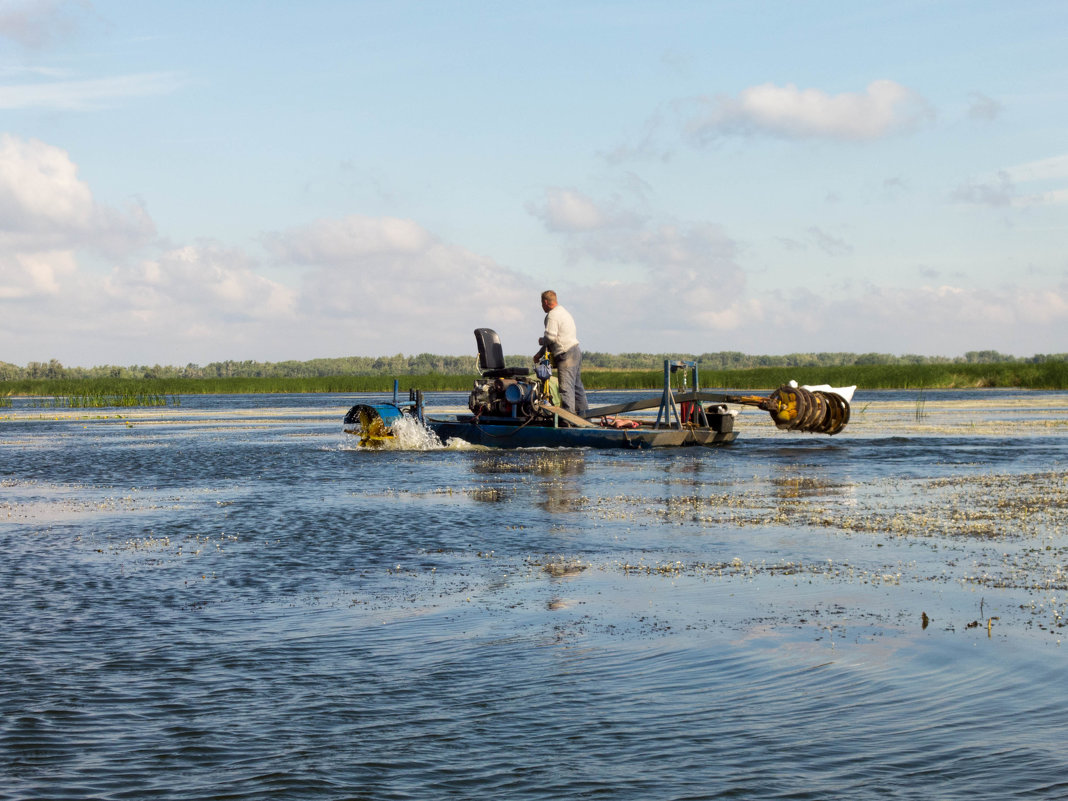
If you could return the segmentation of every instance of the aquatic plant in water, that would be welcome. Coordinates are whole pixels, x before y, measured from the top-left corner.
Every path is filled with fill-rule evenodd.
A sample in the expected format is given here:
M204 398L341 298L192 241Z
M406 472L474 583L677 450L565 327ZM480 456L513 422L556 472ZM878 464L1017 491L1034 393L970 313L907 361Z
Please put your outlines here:
M100 394L80 394L36 399L31 402L32 406L38 408L71 408L144 407L177 406L181 405L179 396L168 397L162 394L124 393L120 395Z

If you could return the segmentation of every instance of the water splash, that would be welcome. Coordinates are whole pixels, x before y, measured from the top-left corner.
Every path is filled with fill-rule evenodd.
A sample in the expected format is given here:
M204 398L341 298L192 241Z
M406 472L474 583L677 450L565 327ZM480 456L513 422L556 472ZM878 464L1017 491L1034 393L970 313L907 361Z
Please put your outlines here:
M379 450L406 451L461 450L483 450L482 446L474 445L458 438L450 438L443 443L431 429L417 419L405 413L390 426L392 436L371 440L364 444L360 443L360 428L347 429L340 447L343 450L368 451Z
M396 420L391 427L394 435L393 439L385 442L384 447L393 450L438 450L444 447L435 433L419 420L405 414L400 418Z

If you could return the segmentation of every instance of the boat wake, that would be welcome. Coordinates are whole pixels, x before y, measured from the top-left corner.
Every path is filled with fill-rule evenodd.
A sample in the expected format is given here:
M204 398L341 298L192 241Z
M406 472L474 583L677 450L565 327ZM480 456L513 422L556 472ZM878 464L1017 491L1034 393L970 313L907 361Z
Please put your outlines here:
M366 443L351 442L352 450L426 451L445 450L466 450L477 449L477 447L457 438L449 438L444 444L432 430L418 419L404 413L391 423L388 436L375 437ZM357 437L361 434L357 429L349 432Z
M393 437L383 441L383 447L392 450L437 450L442 449L443 445L434 432L427 427L419 420L405 414L393 423L392 429Z

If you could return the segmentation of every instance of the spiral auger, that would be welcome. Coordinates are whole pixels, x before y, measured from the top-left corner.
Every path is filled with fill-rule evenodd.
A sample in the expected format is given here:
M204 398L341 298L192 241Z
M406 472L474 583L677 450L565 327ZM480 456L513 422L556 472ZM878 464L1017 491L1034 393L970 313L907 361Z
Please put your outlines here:
M850 406L847 400L833 391L813 390L788 384L779 387L767 397L745 396L734 398L735 402L760 408L769 412L775 425L780 429L832 435L839 433L850 420Z

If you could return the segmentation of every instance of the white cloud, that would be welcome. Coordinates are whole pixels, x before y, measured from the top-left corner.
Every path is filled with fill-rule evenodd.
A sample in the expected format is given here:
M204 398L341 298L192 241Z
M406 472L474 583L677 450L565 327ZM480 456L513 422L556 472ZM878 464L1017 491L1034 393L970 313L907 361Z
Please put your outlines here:
M265 243L280 261L321 266L351 266L368 257L383 255L419 254L425 251L436 242L432 235L412 220L393 218L374 218L352 215L344 218L319 220L305 227L293 229L283 234L271 234L264 238Z
M8 64L6 65L0 65L0 79L16 76L24 76L28 75L33 76L59 79L67 76L67 71L58 68L27 65L16 65Z
M1063 205L1068 203L1068 153L1009 167L1004 172L1010 180L1020 183L1029 191L1014 199L1014 205L1024 207Z
M829 234L818 227L814 226L807 229L816 245L825 253L830 256L838 256L845 255L852 252L853 248L847 241Z
M725 339L734 340L738 331L759 326L766 315L760 298L742 296L734 291L724 292L713 278L678 285L666 278L651 277L643 282L629 283L607 281L571 288L561 294L561 301L575 314L583 349L607 352L699 352L734 348L723 343Z
M561 289L561 300L577 317L580 339L587 350L627 352L744 350L753 353L828 351L954 354L985 347L1023 354L1048 351L1051 343L1068 337L1068 286L1040 289L1006 286L995 289L971 289L948 285L907 289L835 287L833 294L800 284L771 288L750 286L740 264L741 250L720 226L708 223L643 223L632 229L557 230L567 251L593 275L611 275L615 263L643 273L637 280L617 277L583 281L580 277ZM837 256L851 252L852 244L815 226L809 230L807 246ZM995 187L972 188L976 202L995 200L982 194L994 191ZM807 244L790 241L786 246L804 248Z
M76 262L72 251L40 251L25 253L15 253L0 255L0 299L20 299L45 295L58 295L63 285L76 271Z
M971 104L968 110L968 115L971 119L981 121L991 121L999 117L1003 109L1003 105L997 101L987 96L980 93L973 93L971 100Z
M1056 206L1068 204L1068 189L1059 189L1021 197L1014 199L1013 205L1020 207Z
M5 133L0 138L0 231L75 229L86 229L92 214L92 196L88 186L77 177L77 168L65 151L36 140L22 140Z
M687 133L697 144L705 144L727 135L744 135L760 133L789 138L823 138L858 141L873 140L913 129L930 113L928 106L917 93L891 80L873 81L863 92L848 92L832 95L817 89L800 89L791 83L781 87L769 83L744 89L737 97L723 96L698 98L698 111L687 123Z
M963 184L950 194L954 201L997 207L1032 207L1062 205L1068 202L1068 153L1008 167L998 171L995 175Z
M66 285L76 279L76 250L107 256L127 252L149 241L155 234L153 223L141 207L121 211L96 203L87 184L78 178L76 166L62 149L34 140L24 140L5 134L0 136L0 247L5 255L0 260L0 297L25 298L40 294L53 295L60 291L60 276Z
M664 340L705 332L720 332L731 327L737 320L760 313L756 304L744 300L745 277L736 262L737 246L717 224L703 223L654 222L614 205L599 203L574 190L550 190L547 204L529 210L545 222L547 229L562 236L562 245L570 260L593 275L610 275L614 277L592 281L576 278L568 287L559 287L561 302L580 318L580 339L588 349L619 351L619 342L627 340L632 350L643 346L634 341L636 331L660 350L678 346L664 344ZM619 279L619 271L632 278Z
M124 75L90 80L64 80L0 86L0 109L10 110L32 108L48 108L65 110L86 111L109 108L128 98L169 94L182 86L186 79L178 73L167 72Z
M722 279L738 274L738 269L733 260L737 250L736 244L726 235L720 226L709 223L688 224L662 223L624 232L605 233L584 239L582 247L586 255L603 261L641 264L654 276L677 281L693 281L699 279Z
M78 177L77 167L66 151L36 140L23 140L4 133L0 138L0 243L10 248L27 250L42 249L51 250L57 247L80 247L105 252L133 247L154 237L154 226L146 211L137 204L122 211L96 202L87 184Z
M466 249L445 243L410 219L354 217L322 221L264 238L275 259L284 266L305 268L297 307L305 325L304 332L326 341L348 343L342 353L395 353L401 351L448 353L470 353L474 347L473 328L486 326L497 329L508 352L536 347L539 289L528 279Z
M1007 285L993 289L974 289L945 285L905 288L870 287L858 295L831 300L814 292L798 290L788 297L773 293L761 298L770 320L786 319L803 324L803 336L795 337L791 351L826 351L909 353L951 356L986 348L1022 355L1057 351L1055 344L1068 337L1068 283L1041 289ZM749 346L757 352L775 352L767 339L754 338Z
M639 227L643 222L640 216L621 207L617 201L607 202L598 202L577 190L552 187L546 190L544 201L540 203L527 203L526 208L529 213L543 222L547 230L557 233L568 233L587 232L612 228ZM625 183L628 191L640 195L649 188L634 174L627 174Z
M837 292L834 297L800 285L738 294L726 302L712 300L716 285L677 290L668 283L652 281L643 284L603 283L576 288L562 295L562 301L576 316L585 349L612 352L710 352L732 349L759 355L822 351L908 353L953 356L985 347L1022 356L1059 350L1055 343L1068 339L1068 284L1037 289L1009 285L993 289L968 289L947 285L905 289L871 287L845 296Z
M167 323L180 325L189 320L268 320L276 323L293 314L296 299L294 290L256 274L253 263L242 252L211 244L176 248L161 254L158 258L141 262L131 267L117 267L104 284L104 292L111 300L111 306L149 314Z
M995 207L1005 207L1013 205L1016 194L1016 189L1007 172L1002 171L988 181L963 184L951 192L951 199L958 202Z
M592 230L603 227L606 223L606 216L591 199L576 191L558 188L552 188L547 191L544 203L540 205L528 203L527 208L530 213L542 220L550 231L575 231Z
M173 247L146 257L142 249L153 244L153 224L143 209L119 210L99 205L67 152L37 141L0 136L0 359L21 362L59 358L67 364L96 364L130 360L176 363L232 358L277 359L405 352L474 353L473 328L487 326L499 330L507 353L532 352L542 323L537 294L546 287L482 255L444 241L413 219L356 216L326 219L263 237L274 263L264 266L243 250L207 243ZM595 267L556 286L563 303L575 313L584 348L617 352L742 350L759 353L835 350L955 354L984 347L1023 354L1048 351L1068 337L1068 284L1038 289L1009 286L980 290L948 285L910 289L836 287L833 296L798 285L782 285L776 290L750 286L742 266L743 250L723 228L712 223L645 219L614 202L601 202L574 189L549 191L545 204L532 208L582 267ZM806 239L808 248L845 252L850 244L815 227ZM1063 165L1059 157L1019 166L1018 175L1058 176ZM102 279L84 265L86 252L111 259L112 270ZM271 280L266 269L283 268L291 278Z
M255 263L240 251L209 244L171 249L150 260L117 265L102 279L80 268L73 254L35 254L22 269L23 281L37 280L21 297L0 292L0 342L30 356L23 360L57 358L69 364L99 364L134 361L183 364L191 360L240 357L242 353L256 353L262 358L276 358L302 330L296 315L297 291L257 274Z
M207 243L172 248L154 257L134 259L131 249L115 257L111 273L102 279L82 267L75 251L98 246L102 225L110 216L125 219L118 211L101 210L64 152L45 145L10 141L0 164L0 197L6 205L4 218L18 221L1 234L7 244L19 239L20 249L0 253L0 341L7 361L58 358L67 363L90 364L126 361L115 354L136 354L142 361L180 363L231 358L281 359L353 354L409 352L465 353L474 351L473 328L486 325L499 330L507 348L533 352L539 330L538 288L528 279L468 250L445 243L410 219L354 217L323 220L264 238L277 264L299 274L291 286L268 278L256 261L240 250ZM44 247L55 238L78 245L66 251ZM66 207L49 199L69 189Z
M6 38L28 48L40 48L66 36L76 30L81 24L81 15L92 9L88 3L75 0L0 0L0 38Z
M1068 153L1009 167L1003 171L1012 181L1023 182L1054 180L1060 181L1068 180Z
M678 284L689 284L697 280L714 280L732 287L740 285L740 272L734 262L737 247L720 226L709 223L686 224L650 221L614 203L600 203L574 190L551 189L547 193L547 202L541 206L528 205L528 211L543 220L547 229L562 236L565 248L573 261L589 261L636 266L660 279Z

